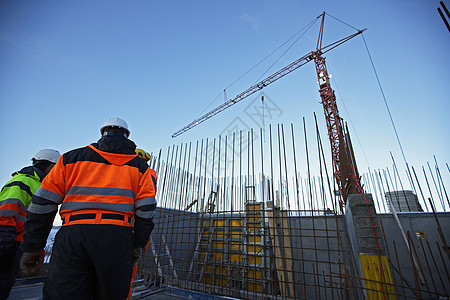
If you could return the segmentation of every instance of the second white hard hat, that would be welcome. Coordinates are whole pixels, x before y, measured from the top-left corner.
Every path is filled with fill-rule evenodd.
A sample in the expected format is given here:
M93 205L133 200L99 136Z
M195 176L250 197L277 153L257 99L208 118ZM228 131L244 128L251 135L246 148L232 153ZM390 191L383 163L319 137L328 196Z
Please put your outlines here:
M127 133L127 138L130 134L130 130L129 132L128 126L125 120L121 119L117 117L112 117L114 118L108 118L104 123L100 130L100 131L103 136L104 129L108 127L116 127L124 129Z
M45 160L50 162L55 163L57 162L60 156L60 155L59 151L52 149L42 149L35 154L32 159L37 160Z

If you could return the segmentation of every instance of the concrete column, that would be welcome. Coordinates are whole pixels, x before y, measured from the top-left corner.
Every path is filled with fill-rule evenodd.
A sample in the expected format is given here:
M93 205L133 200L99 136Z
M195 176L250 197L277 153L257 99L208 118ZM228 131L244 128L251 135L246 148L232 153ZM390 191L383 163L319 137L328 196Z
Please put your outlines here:
M345 216L352 249L357 264L356 268L359 272L359 276L365 280L361 281L365 288L362 293L364 298L369 299L397 299L394 295L395 291L392 285L392 279L391 272L386 255L386 252L373 201L371 194L350 194L347 200Z

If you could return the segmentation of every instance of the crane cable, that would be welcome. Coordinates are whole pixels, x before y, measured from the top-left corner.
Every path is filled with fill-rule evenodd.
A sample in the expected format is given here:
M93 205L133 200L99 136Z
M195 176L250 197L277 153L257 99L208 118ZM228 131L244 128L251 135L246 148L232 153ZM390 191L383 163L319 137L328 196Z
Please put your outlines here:
M294 42L269 68L269 69L264 72L255 83L259 81L260 78L265 75L281 57L306 33L319 18L321 16L318 16L313 20L308 23L308 24L298 31L287 40L256 64L230 84L222 91L204 108L202 112L201 111L195 119L198 119L225 91L232 86L238 81L254 69L264 61L271 56L282 47L285 45L303 31L306 31L299 36Z
M398 144L402 154L403 159L406 165L409 175L410 176L408 163L407 162L403 149L393 118L386 98L377 72L371 55L366 41L363 32L361 35L363 39L364 44L373 70L381 93L388 113L391 122L396 138ZM327 15L344 24L356 30L360 30L353 26L327 13Z
M340 92L339 88L335 79L335 76L333 76L332 79L334 85L343 105L345 111L348 116L349 121L351 126L352 127L359 145L360 146L364 157L370 169L370 164L366 154L363 146L361 142L358 134L356 130L352 120L345 104L343 97ZM328 70L330 70L330 66L328 62L327 65ZM329 73L332 74L332 72Z

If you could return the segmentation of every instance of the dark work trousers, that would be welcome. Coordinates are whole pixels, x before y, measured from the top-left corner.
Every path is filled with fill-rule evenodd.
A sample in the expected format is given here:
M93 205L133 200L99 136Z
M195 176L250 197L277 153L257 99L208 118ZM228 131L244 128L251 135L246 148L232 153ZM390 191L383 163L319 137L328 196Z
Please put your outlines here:
M134 242L132 228L113 225L68 225L61 228L56 234L49 266L48 276L45 281L43 291L43 298L48 300L93 299L123 300L127 298L131 279Z
M19 267L22 254L22 252L19 248L19 244L15 245L12 255L8 255L8 258L11 259L11 264L5 269L2 268L2 270L0 273L0 300L6 300L9 296L11 290L14 284L20 269Z

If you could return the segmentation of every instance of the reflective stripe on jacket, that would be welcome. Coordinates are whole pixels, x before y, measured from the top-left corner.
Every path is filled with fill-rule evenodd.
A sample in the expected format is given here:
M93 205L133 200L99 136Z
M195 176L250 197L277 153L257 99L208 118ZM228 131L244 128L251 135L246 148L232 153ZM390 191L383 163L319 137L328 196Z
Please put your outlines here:
M90 212L94 210L108 213L112 212L131 217L135 214L140 217L148 219L153 218L156 205L155 195L156 191L151 174L151 169L136 154L118 154L101 151L90 145L86 147L74 150L64 154L44 180L41 186L37 191L29 208L30 213L43 214L56 211L61 203L60 214L63 220L74 214ZM94 219L90 224L96 224Z
M15 241L21 242L23 239L24 223L26 220L27 207L31 204L31 200L34 192L38 189L41 184L41 179L37 172L40 172L35 168L31 167L27 167L13 174L13 178L4 185L0 193L0 242L5 243Z

